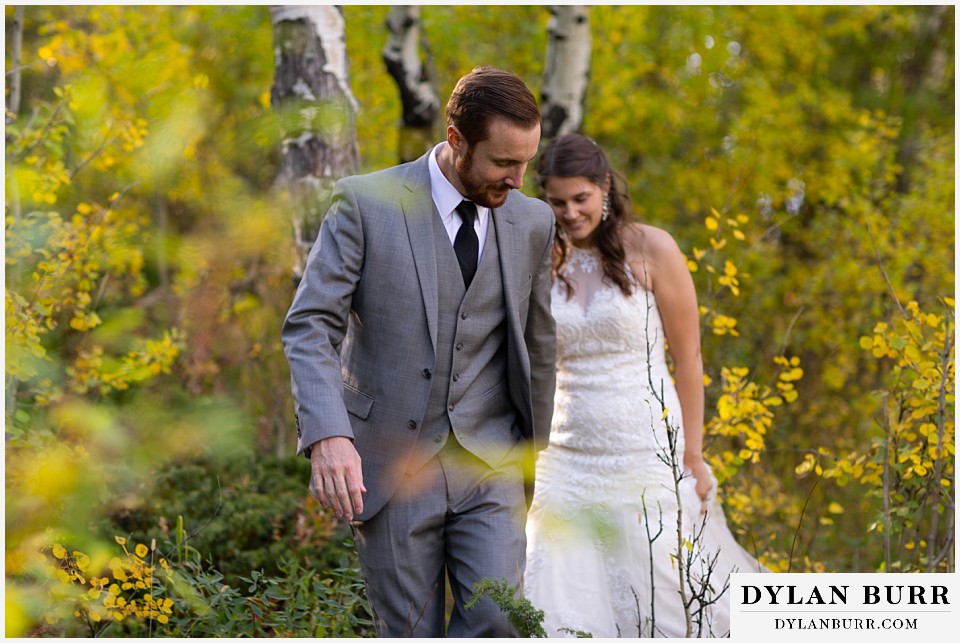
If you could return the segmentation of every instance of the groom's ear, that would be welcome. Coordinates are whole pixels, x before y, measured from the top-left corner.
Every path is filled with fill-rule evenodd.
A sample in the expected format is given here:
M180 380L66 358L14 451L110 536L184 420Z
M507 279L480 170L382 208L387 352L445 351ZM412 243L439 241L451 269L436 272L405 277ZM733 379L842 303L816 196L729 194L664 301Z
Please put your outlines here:
M447 127L447 143L458 157L462 155L466 152L467 147L467 143L461 132L455 127L455 126L451 125Z

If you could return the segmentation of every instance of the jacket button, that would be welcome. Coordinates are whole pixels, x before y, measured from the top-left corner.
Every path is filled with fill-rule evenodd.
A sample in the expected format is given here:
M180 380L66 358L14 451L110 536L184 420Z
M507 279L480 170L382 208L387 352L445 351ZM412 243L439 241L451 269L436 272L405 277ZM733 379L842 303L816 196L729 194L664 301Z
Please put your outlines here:
M464 346L463 342L458 342L456 345L456 350L462 350L463 346Z
M460 377L459 374L454 374L452 378L454 382L456 382L458 381Z
M465 320L466 319L468 318L468 313L466 312L462 312L461 314L461 318Z
M442 436L438 435L433 438L435 443L440 443L442 440Z
M407 424L408 429L413 430L417 429L417 422L413 420L409 420Z
M453 412L455 407L453 404L449 404L451 405L448 405L448 410L449 412Z
M428 369L423 369L422 374L424 378L429 379L432 377L432 372Z

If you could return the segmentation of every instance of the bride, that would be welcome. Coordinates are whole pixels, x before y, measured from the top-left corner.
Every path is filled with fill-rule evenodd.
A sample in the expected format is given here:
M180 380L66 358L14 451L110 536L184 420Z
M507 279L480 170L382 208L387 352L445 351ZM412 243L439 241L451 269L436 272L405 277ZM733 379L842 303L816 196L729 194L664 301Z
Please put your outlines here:
M625 202L603 151L591 139L576 134L554 137L542 154L537 177L559 225L554 257L553 313L557 321L558 373L554 418L548 447L538 457L534 497L527 521L527 557L523 594L545 614L544 628L551 637L587 633L597 637L654 637L723 636L729 632L729 574L733 571L758 571L761 566L734 541L715 496L716 482L702 452L704 394L697 297L685 260L674 239L661 229L629 220ZM666 361L666 345L674 366L675 386Z

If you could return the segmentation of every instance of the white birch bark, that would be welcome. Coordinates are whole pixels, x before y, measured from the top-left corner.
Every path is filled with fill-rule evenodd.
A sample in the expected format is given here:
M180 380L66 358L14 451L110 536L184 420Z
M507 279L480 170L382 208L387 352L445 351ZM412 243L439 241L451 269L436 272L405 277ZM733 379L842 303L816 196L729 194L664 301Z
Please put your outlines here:
M275 78L271 93L272 106L277 111L283 134L282 146L283 158L277 179L278 187L288 191L292 206L292 215L297 251L294 260L294 278L299 281L308 253L316 238L336 179L358 172L359 158L356 130L357 103L350 88L345 39L345 24L341 8L333 5L287 5L271 7L270 12L273 27L275 58Z
M420 27L420 6L393 5L390 11L387 23L390 37L381 54L387 70L397 83L402 103L402 120L400 128L399 151L401 163L414 160L428 150L434 142L436 123L440 108L440 100L432 84L429 72L419 56L422 33Z
M576 5L555 5L550 7L551 15L548 24L548 42L544 84L541 103L543 118L543 138L547 138L578 131L582 125L585 99L590 73L592 40L590 30L588 7Z

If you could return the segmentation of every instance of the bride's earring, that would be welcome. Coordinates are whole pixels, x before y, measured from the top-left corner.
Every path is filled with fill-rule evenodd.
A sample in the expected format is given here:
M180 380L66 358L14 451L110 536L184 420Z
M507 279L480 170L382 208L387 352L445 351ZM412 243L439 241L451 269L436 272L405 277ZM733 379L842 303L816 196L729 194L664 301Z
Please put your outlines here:
M609 218L610 212L610 204L609 193L605 193L603 198L601 218L601 221L605 221Z

